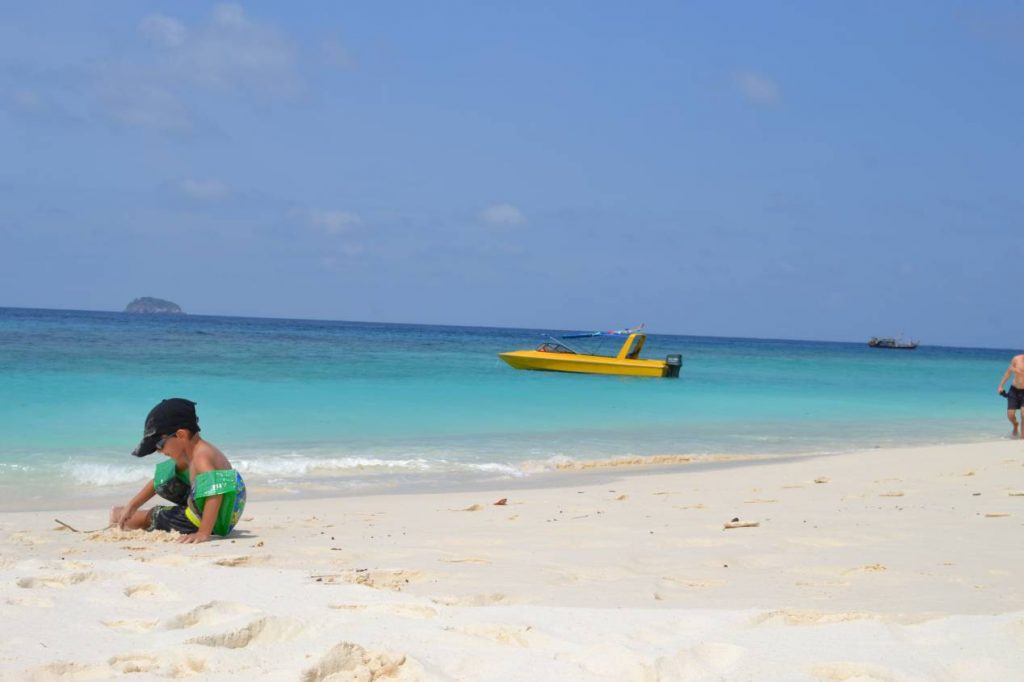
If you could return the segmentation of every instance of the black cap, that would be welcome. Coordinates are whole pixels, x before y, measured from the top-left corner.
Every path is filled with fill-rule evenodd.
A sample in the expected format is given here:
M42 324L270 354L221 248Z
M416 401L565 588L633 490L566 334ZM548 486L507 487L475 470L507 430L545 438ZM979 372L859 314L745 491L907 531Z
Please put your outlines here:
M172 398L163 400L152 409L146 417L143 437L138 446L133 450L132 455L140 457L153 453L156 449L156 445L162 436L174 433L179 429L184 428L196 433L200 431L195 410L195 402L181 398Z

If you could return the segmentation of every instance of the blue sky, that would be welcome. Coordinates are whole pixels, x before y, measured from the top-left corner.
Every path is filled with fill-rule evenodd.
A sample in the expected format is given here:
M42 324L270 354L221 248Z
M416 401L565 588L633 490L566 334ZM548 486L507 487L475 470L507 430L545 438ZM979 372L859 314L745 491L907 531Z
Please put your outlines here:
M557 328L603 328L639 324L668 333L852 340L903 331L931 343L1012 347L1023 344L1019 264L1024 212L1024 8L1019 2L703 3L662 2L60 3L5 3L0 32L0 306L117 310L140 294L170 298L192 313Z

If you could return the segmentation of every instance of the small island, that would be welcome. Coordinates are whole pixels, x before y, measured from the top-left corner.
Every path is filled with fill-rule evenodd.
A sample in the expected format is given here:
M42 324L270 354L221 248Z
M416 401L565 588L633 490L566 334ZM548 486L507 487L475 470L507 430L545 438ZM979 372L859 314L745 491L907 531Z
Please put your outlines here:
M142 297L137 298L127 305L124 312L129 313L154 314L184 314L183 310L175 303L162 299L151 297Z

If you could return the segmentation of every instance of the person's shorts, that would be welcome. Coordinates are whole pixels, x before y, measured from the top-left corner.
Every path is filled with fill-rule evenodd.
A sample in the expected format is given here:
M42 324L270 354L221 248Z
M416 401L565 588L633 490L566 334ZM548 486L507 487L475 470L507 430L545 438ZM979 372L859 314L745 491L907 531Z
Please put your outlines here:
M1007 394L1007 408L1009 411L1013 411L1024 408L1024 389L1017 388L1016 386L1011 386Z
M186 515L184 506L157 506L153 508L151 515L151 521L148 530L175 531L184 534L189 534L194 533L199 529Z

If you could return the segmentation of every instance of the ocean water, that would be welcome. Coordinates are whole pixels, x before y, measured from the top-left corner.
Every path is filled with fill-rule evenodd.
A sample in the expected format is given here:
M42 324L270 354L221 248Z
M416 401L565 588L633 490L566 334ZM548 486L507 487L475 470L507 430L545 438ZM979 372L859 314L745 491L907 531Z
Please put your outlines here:
M130 456L149 408L165 396L195 399L204 436L221 448L255 488L272 488L280 494L382 489L399 485L443 485L464 480L504 480L527 477L569 462L667 454L722 454L798 455L879 446L986 440L1006 435L1005 404L993 391L1013 351L922 346L913 352L870 349L864 344L650 335L644 357L682 352L685 364L678 380L580 375L512 370L495 357L499 351L532 348L554 331L197 316L143 316L115 313L0 308L0 509L47 504L56 499L89 499L139 487L151 474L159 453L139 460Z

